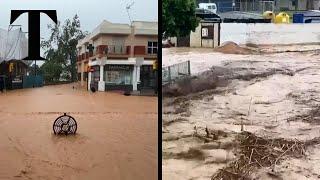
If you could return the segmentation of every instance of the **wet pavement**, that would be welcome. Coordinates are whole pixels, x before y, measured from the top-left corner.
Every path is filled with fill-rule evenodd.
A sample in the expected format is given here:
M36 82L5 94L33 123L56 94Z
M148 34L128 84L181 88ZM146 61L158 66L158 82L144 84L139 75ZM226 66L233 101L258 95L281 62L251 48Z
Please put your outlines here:
M201 78L206 76L201 73L208 70L214 73L216 69L225 69L224 73L228 78L227 86L217 88L198 93L194 92L185 96L165 98L163 105L163 152L165 156L162 166L165 179L209 179L220 169L236 158L234 152L235 146L220 147L222 143L235 142L234 134L241 132L241 123L245 130L263 137L293 139L304 141L320 137L320 117L317 112L320 105L320 61L319 46L313 45L309 47L301 46L290 46L290 51L305 50L307 52L286 52L286 47L271 47L268 53L255 55L241 55L225 54L213 52L208 49L189 49L185 51L181 49L164 49L164 64L172 64L187 60L191 60L191 72ZM320 175L320 161L318 157L320 150L319 145L308 147L306 157L302 159L287 156L286 160L277 165L278 179L318 179ZM220 137L209 143L198 138L195 134L205 135L205 128L215 131L222 131L227 133L227 137ZM189 158L177 158L177 154L190 153L190 149L195 149L203 154L203 159ZM262 168L262 173L256 173L256 179L271 179ZM211 75L205 78L213 78Z
M118 93L106 92L91 93L83 90L77 84L69 85L48 86L40 88L16 90L0 94L0 179L12 180L19 179L67 180L108 179L157 179L157 97L125 96ZM74 117L78 124L77 134L73 136L57 136L53 134L52 126L55 119L65 112Z

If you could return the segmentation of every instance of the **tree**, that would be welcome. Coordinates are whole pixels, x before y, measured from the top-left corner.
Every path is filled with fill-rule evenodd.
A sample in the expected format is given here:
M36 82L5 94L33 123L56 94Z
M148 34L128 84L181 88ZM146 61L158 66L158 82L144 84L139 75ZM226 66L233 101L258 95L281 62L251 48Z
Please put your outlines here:
M44 80L46 83L51 82L55 82L59 81L61 73L63 68L62 68L61 64L53 60L49 60L51 61L46 61L40 68L43 73L43 76Z
M196 16L195 13L196 5L195 0L163 0L162 4L162 8L163 12L162 17L163 22L162 25L163 32L161 33L166 37L181 37L189 35L192 30L193 32L198 25L199 21Z
M33 64L31 65L29 65L28 70L29 75L33 75L38 74L36 75L43 74L42 69L39 69L41 68L37 65ZM36 73L35 71L36 69Z
M43 71L45 77L47 77L47 80L60 80L57 77L60 72L59 77L62 73L66 74L70 74L69 80L73 82L76 80L77 75L76 66L77 50L76 46L79 40L84 38L88 33L84 32L80 29L80 22L79 18L76 14L72 20L68 19L64 22L64 26L59 22L54 25L47 25L51 32L51 35L48 40L42 41L41 46L45 51L45 56L47 60L44 64ZM51 67L54 70L50 70Z

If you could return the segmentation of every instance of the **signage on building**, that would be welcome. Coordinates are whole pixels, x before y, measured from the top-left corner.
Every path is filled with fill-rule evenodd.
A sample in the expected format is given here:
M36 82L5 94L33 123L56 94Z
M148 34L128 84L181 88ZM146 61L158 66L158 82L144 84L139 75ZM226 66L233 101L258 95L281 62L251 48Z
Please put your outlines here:
M22 83L22 79L21 76L17 76L12 79L12 83Z
M208 28L202 28L202 37L208 37Z
M133 66L127 65L107 65L106 68L107 72L108 70L111 71L128 71L132 70Z
M158 63L156 62L158 61L154 61L153 64L153 70L157 70Z
M11 63L9 65L9 72L12 72L14 67L14 65L15 64Z
M201 23L202 26L213 26L215 24L211 23Z
M204 39L213 39L214 29L214 27L212 26L203 26L202 24L201 33L201 37Z

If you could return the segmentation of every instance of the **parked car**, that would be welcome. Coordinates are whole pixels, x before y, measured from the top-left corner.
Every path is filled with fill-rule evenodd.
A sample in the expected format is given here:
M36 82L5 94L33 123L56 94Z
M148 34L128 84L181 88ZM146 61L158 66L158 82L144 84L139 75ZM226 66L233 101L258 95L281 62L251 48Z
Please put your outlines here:
M214 3L199 3L199 7L200 9L204 9L216 14L217 12L217 5Z

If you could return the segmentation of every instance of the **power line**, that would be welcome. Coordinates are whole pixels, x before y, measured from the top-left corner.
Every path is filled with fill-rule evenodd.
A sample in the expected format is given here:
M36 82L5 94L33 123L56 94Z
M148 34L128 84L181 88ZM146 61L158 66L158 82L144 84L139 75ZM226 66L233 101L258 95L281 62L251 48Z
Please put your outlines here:
M126 9L128 16L128 17L130 21L130 25L132 25L132 22L131 17L129 11L134 4L135 3L134 0L131 4L127 4Z

